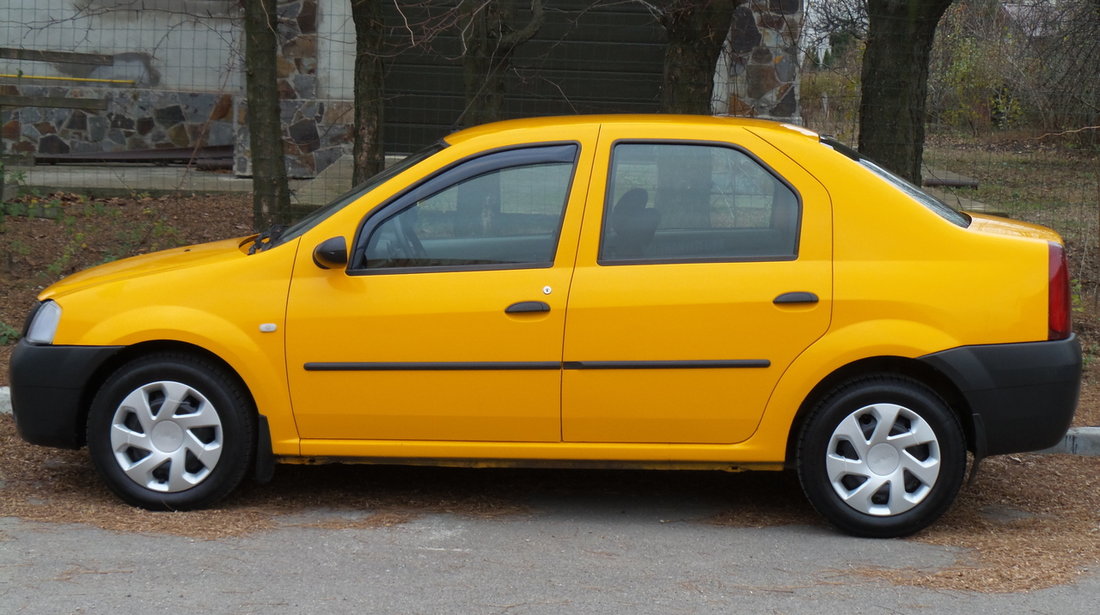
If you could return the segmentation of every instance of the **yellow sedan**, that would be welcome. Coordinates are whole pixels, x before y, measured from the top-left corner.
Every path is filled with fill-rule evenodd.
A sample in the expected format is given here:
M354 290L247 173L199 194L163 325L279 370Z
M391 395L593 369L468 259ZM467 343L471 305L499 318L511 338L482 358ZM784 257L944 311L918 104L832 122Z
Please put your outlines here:
M584 116L504 122L461 131L394 166L289 228L123 260L78 273L44 290L12 359L12 402L21 436L40 445L87 448L106 485L132 505L164 510L203 507L229 494L247 475L270 476L275 463L340 461L474 465L796 470L813 505L841 530L864 536L904 536L933 523L957 497L971 451L975 458L1053 445L1070 425L1080 384L1080 347L1071 331L1068 275L1061 238L1047 228L955 211L838 143L794 126L742 119L674 116Z

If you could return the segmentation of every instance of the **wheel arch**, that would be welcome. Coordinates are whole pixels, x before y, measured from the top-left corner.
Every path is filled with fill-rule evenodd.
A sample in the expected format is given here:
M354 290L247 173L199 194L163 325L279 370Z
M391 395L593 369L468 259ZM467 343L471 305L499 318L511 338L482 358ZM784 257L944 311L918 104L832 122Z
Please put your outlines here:
M816 407L833 391L845 382L876 374L907 377L928 388L943 400L959 420L966 438L968 450L975 451L979 439L969 404L961 391L951 379L926 363L915 359L893 356L879 356L862 359L838 368L819 382L804 399L798 408L787 437L785 463L788 468L793 468L797 453L797 448L802 429Z
M86 445L85 432L89 413L93 400L108 378L124 365L144 356L165 352L175 352L190 355L210 362L220 369L247 393L251 412L255 415L259 415L255 396L239 373L226 361L211 351L189 343L171 340L153 340L125 347L102 363L92 374L81 393L80 400L80 415L78 419L80 445ZM266 425L265 421L260 421L258 425Z

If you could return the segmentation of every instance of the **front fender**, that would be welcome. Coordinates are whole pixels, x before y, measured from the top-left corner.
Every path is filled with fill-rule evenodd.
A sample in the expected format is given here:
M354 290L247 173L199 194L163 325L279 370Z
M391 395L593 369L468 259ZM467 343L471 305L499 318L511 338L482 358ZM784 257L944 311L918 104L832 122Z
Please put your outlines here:
M241 378L252 395L259 411L268 419L275 454L298 454L298 434L292 416L283 360L285 344L281 313L276 320L264 320L261 315L236 312L232 319L194 307L159 305L121 311L94 325L86 334L86 338L97 340L97 344L125 347L151 342L175 342L198 347L219 357ZM261 330L260 324L275 325L273 332ZM135 323L141 323L141 328L135 328Z

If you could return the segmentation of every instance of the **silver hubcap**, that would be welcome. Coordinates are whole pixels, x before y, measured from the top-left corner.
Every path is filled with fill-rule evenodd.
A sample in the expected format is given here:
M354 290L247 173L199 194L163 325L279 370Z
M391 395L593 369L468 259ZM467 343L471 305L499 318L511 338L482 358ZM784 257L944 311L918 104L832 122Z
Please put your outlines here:
M119 405L112 420L110 438L115 460L126 475L137 484L154 491L170 493L186 490L204 481L216 466L223 447L223 430L217 410L200 392L187 385L170 381L157 381L143 386L131 392Z
M846 504L859 512L876 516L896 515L913 508L928 496L938 477L941 461L939 443L931 427L917 414L907 408L894 404L874 404L857 410L841 421L831 436L826 456L826 470L833 489Z

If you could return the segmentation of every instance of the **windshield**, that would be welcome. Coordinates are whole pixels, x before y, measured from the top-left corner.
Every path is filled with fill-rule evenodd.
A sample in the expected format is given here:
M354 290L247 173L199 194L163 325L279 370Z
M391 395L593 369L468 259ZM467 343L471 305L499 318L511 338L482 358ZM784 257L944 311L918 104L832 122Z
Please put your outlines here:
M873 161L863 156L855 150L833 139L826 137L822 137L821 142L858 163L865 168L871 171L947 221L964 228L968 227L970 223L970 218L954 209L942 201L901 177L882 167Z
M320 207L278 234L276 240L272 241L268 247L273 247L287 242L300 236L320 222L365 194L398 174L440 151L447 145L443 142L439 142L416 153L412 154L393 164L337 198L327 205Z

